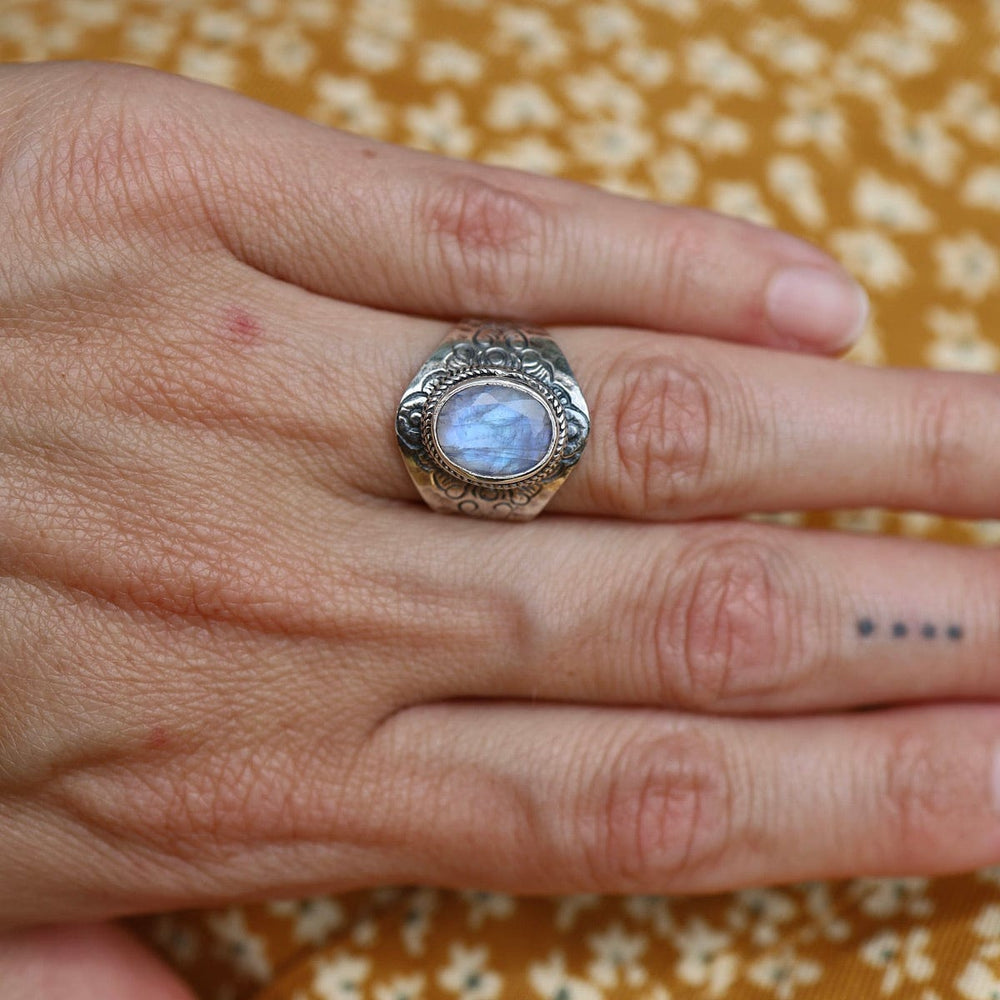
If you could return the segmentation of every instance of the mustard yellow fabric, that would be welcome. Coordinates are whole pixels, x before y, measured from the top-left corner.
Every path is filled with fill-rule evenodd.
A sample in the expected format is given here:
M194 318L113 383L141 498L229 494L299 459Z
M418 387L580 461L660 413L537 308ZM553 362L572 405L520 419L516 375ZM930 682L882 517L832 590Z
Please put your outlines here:
M0 0L0 60L99 58L146 64L221 84L323 123L448 154L557 174L664 201L698 204L801 233L836 254L868 287L875 303L872 322L851 360L994 372L1000 358L1000 0L172 0ZM947 878L810 883L699 899L568 897L546 900L404 888L147 919L139 926L207 1000L745 1000L891 997L900 1000L1000 1000L1000 869ZM987 544L1000 541L1000 525L866 511L811 518L846 530L885 531Z

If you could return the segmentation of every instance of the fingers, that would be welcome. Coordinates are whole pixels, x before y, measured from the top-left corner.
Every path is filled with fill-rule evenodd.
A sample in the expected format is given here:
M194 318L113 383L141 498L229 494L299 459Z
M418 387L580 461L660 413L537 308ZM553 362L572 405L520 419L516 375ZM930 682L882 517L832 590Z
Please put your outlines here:
M547 509L564 513L669 520L684 520L767 511L883 506L974 518L996 516L1000 473L1000 389L994 376L874 369L815 358L783 355L778 364L773 354L746 346L620 330L570 329L555 331L589 403L592 433L583 458ZM358 426L381 427L437 336L433 328L371 313L335 346L326 338L339 362L356 370L371 368L369 341L375 337L400 344L396 353L379 354L384 378L375 395L357 401ZM385 448L370 447L357 453L356 484L377 494L409 499L415 493L390 440ZM324 336L318 329L301 335L309 340ZM341 321L332 312L324 328ZM300 406L320 406L316 396Z
M449 539L448 526L419 528L416 517L400 530L400 544L420 532L422 562L440 585L457 576L469 594L475 595L477 575L491 579L497 610L481 627L477 671L454 675L426 665L412 678L410 698L505 698L667 707L714 713L779 714L942 699L1000 697L1000 681L993 667L1000 644L1000 623L995 596L1000 588L1000 563L994 553L897 539L878 539L779 529L755 524L712 524L663 528L551 520L495 533ZM467 574L455 569L451 553L459 543L475 568ZM518 643L509 641L511 608L517 608Z
M776 720L704 719L652 712L504 704L454 703L416 707L391 717L376 734L369 751L385 779L384 800L406 809L401 838L435 882L533 894L557 892L710 892L775 882L863 875L930 875L968 870L1000 860L1000 832L995 781L999 715L995 706L939 706L850 715ZM390 804L385 823L399 819Z
M859 334L867 312L865 293L827 255L792 237L702 211L667 207L611 195L576 184L485 166L455 162L327 130L223 90L131 68L107 68L83 124L75 122L73 160L85 160L89 142L106 159L110 127L127 131L116 141L138 168L118 172L157 189L161 197L128 199L197 217L202 228L252 267L318 293L399 312L451 318L474 314L516 316L541 322L583 322L641 326L820 352L841 351ZM65 69L82 77L93 90L94 67ZM123 201L116 187L111 201Z

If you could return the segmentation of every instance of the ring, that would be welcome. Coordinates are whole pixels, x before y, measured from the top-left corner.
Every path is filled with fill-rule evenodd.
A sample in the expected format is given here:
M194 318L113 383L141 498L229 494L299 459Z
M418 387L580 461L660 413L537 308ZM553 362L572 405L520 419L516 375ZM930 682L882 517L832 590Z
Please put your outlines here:
M545 330L516 323L467 319L451 330L440 347L424 363L404 393L397 412L396 433L403 460L422 498L434 510L486 518L524 521L536 516L560 487L583 453L590 427L589 414L582 392L561 350Z

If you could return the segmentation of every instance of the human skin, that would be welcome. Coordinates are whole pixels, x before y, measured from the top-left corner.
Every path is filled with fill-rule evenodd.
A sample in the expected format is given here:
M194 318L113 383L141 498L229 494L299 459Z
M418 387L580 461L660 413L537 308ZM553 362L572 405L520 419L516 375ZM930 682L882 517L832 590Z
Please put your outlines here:
M0 844L0 983L23 981L41 956L103 955L108 977L148 976L145 996L166 1000L180 989L108 928L28 930L183 907L411 882L520 892L710 892L747 885L845 875L953 872L1000 861L994 763L1000 731L996 554L909 541L798 531L738 519L747 512L882 505L974 518L1000 515L1000 393L992 377L858 368L833 359L863 321L863 296L822 253L787 236L705 213L623 199L565 182L448 161L320 128L220 90L135 68L66 64L0 67ZM394 444L394 409L411 376L460 316L515 316L551 327L590 403L594 429L583 460L539 520L516 525L436 515L420 504Z

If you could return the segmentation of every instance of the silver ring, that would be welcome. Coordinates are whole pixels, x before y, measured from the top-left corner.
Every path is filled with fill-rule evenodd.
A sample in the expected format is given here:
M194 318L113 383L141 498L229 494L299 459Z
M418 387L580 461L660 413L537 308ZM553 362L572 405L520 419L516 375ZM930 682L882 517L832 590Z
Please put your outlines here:
M589 413L581 391L563 353L545 330L516 323L469 319L454 327L441 345L422 366L402 396L396 416L396 434L403 460L422 498L434 510L493 519L528 520L539 514L582 456L590 428Z

